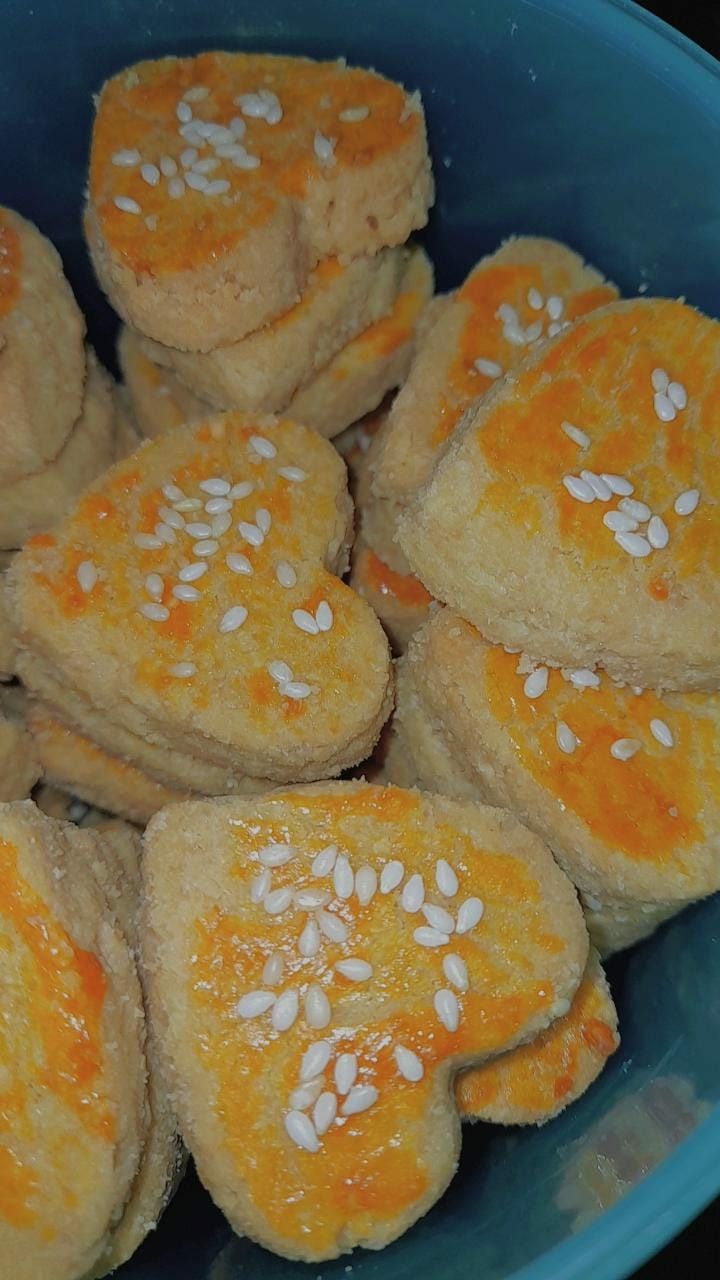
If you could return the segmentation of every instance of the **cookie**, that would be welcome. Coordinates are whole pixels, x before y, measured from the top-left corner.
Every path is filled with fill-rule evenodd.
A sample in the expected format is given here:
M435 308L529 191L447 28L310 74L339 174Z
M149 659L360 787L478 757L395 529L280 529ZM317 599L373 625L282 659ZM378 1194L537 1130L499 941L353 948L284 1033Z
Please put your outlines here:
M204 351L238 341L298 304L314 264L326 256L358 256L403 243L414 229L425 224L433 190L420 98L376 74L335 62L257 54L210 52L190 58L140 62L107 81L99 96L91 149L86 234L99 281L125 321L150 338L178 349Z
M8 549L19 547L28 538L53 526L78 494L101 472L114 461L116 450L116 407L111 379L88 351L88 373L82 413L60 453L41 470L18 481L9 487L0 488L0 545Z
M113 384L114 420L114 438L113 461L119 461L138 448L142 440L137 423L134 417L129 399L123 387Z
M0 935L3 941L4 1013L0 1055L4 1079L4 1126L0 1140L3 1186L0 1220L0 1253L6 1273L21 1280L85 1275L93 1268L129 1195L145 1138L145 1075L142 998L128 944L111 917L87 864L89 856L103 853L99 837L44 817L30 801L0 806Z
M386 630L394 652L399 655L405 651L411 637L427 618L432 598L416 577L395 572L359 539L354 548L352 566L349 582L351 587L371 605Z
M472 410L459 426L428 483L401 518L398 537L410 563L427 588L478 627L491 641L519 647L533 657L563 667L603 667L613 678L644 687L710 691L720 684L720 580L717 569L720 540L720 469L717 465L717 368L720 357L720 325L677 301L641 299L614 304L584 317L544 345Z
M395 401L375 464L373 482L377 497L403 506L429 478L439 452L468 406L522 361L533 344L560 331L569 321L617 298L617 290L569 248L553 240L531 237L512 237L478 263L455 294L439 309L419 344L409 380Z
M32 740L20 723L0 713L0 802L27 799L41 772Z
M208 416L211 411L209 405L200 401L169 371L154 364L144 352L140 338L128 326L122 326L118 340L117 355L124 382L124 389L130 409L141 436L152 438L185 423Z
M14 635L6 597L5 571L1 571L0 576L0 682L9 679L14 675L15 644Z
M607 678L582 669L564 672L536 666L500 647L488 645L472 627L448 610L437 612L411 642L398 682L398 717L401 729L415 703L425 709L430 731L442 741L448 766L441 778L435 760L408 734L415 765L425 787L456 792L451 778L459 772L461 795L471 790L478 800L508 807L543 837L581 892L591 933L602 953L620 948L652 931L658 922L720 888L720 802L716 782L720 719L719 695L657 693L616 686Z
M618 1049L617 1014L597 952L591 949L585 973L567 1014L557 1020L534 1040L477 1067L460 1074L455 1084L455 1096L461 1119L508 1125L541 1125L554 1118L587 1090L600 1074L608 1059Z
M286 1257L321 1262L361 1244L378 1249L401 1234L442 1195L456 1168L461 1132L449 1088L454 1072L531 1038L567 1011L586 965L587 936L574 891L542 843L506 813L436 797L355 783L318 783L250 801L224 800L171 806L153 819L146 832L143 871L147 907L143 945L151 1006L170 1071L181 1127L201 1178L236 1230Z
M103 750L91 739L68 728L45 707L30 700L26 712L26 724L31 744L45 779L52 785L91 805L144 826L152 815L165 805L184 798L188 794L162 786L136 766Z
M66 822L72 822L82 827L93 827L105 825L110 816L103 811L95 809L83 802L41 781L33 791L32 799L38 809L49 817Z
M311 381L355 336L388 313L398 293L408 258L407 249L393 248L341 262L337 257L323 259L311 273L299 303L274 321L233 344L202 353L181 351L146 339L142 341L143 350L154 364L168 368L193 394L218 410L237 409L249 412L283 412L297 391Z
M0 487L4 488L40 469L59 454L81 412L85 377L84 321L66 280L58 253L33 224L0 205L0 421Z
M53 533L30 541L10 570L11 602L21 646L30 657L22 660L23 679L32 691L34 655L64 685L124 729L239 775L280 781L340 771L368 755L389 710L392 693L388 644L371 609L333 574L345 568L351 510L341 458L314 432L291 421L227 414L150 441L93 485Z

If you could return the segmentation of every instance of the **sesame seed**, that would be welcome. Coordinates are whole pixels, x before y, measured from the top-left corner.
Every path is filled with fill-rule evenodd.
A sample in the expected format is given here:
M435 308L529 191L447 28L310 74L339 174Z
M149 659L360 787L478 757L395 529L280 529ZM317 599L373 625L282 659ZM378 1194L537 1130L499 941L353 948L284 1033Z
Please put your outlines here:
M138 202L131 198L126 196L119 195L114 197L113 203L121 211L131 214L138 215L142 213L142 209Z
M207 557L213 555L219 548L219 544L216 540L210 539L197 541L194 545L193 550L194 555L201 557Z
M250 447L261 457L265 459L271 459L275 457L277 453L276 447L271 441L264 437L259 435L252 435L249 440Z
M259 860L263 866L270 867L278 867L284 865L291 860L295 853L294 847L284 843L271 842L258 851L258 856Z
M176 598L184 602L194 602L200 598L200 592L195 588L188 584L181 584L173 587L172 591L172 595Z
M572 497L584 503L592 503L595 499L595 495L593 490L587 482L573 475L565 475L562 480L563 485Z
M449 942L449 935L433 928L429 926L420 926L414 930L413 935L414 940L421 946L428 948L433 948L445 945Z
M226 515L231 511L232 504L228 498L215 497L209 499L204 505L204 509L209 516Z
M199 85L190 87L183 95L183 99L187 102L195 102L204 100L209 96L210 92L209 88Z
M328 1065L331 1055L331 1047L328 1041L320 1040L310 1045L303 1055L300 1066L299 1077L301 1083L306 1083L322 1073Z
M441 906L435 904L425 903L422 908L423 914L427 922L432 928L436 929L440 932L450 934L454 931L455 925L453 918L447 910Z
M377 1101L378 1091L374 1086L360 1085L352 1088L342 1105L341 1111L343 1116L349 1116L363 1112L373 1105Z
M379 885L381 894L386 895L398 887L402 881L404 876L404 868L403 863L398 860L391 860L383 866L380 875Z
M624 477L610 473L602 473L601 477L609 487L614 494L624 497L630 496L634 490L634 485Z
M198 158L198 150L194 147L187 147L181 152L180 159L182 167L186 169L191 168Z
M524 338L526 345L535 341L542 335L542 321L538 320L526 328L524 335Z
M676 381L671 381L667 388L667 395L674 407L679 410L683 410L687 404L687 393L685 387L680 383Z
M346 1052L339 1055L336 1060L334 1070L334 1080L337 1093L341 1095L346 1095L354 1085L357 1075L357 1058L355 1054Z
M227 495L233 501L245 498L252 492L255 486L253 482L247 480L234 484Z
M265 536L268 534L271 526L271 514L264 508L258 508L255 513L255 522L257 526Z
M114 166L123 167L132 167L139 163L141 158L139 151L135 149L120 149L113 154L111 162Z
M564 420L561 424L561 430L575 443L583 449L587 449L590 445L591 441L589 436L579 428Z
M344 123L358 123L368 118L369 114L369 108L365 105L361 106L353 107L343 109L339 114L339 120Z
M265 897L263 901L263 907L267 914L272 915L277 915L283 913L292 904L292 892L288 887L284 887L275 890L271 890Z
M174 177L177 173L177 163L170 155L163 155L160 160L159 165L160 171L162 175L168 178Z
M172 508L165 506L161 506L158 511L162 521L168 526L176 530L182 530L185 526L185 521L182 515Z
M217 150L219 147L235 143L235 136L229 128L218 124L214 126L214 129L209 139L213 148Z
M159 521L155 526L154 531L155 535L163 544L172 545L176 543L176 533L170 526L163 521Z
M335 164L335 158L334 151L337 140L329 138L323 134L317 129L314 134L313 143L314 154L321 164L330 165Z
M322 1092L325 1082L322 1076L313 1079L293 1091L289 1096L289 1105L293 1109L302 1111L312 1106Z
M185 189L185 181L180 177L174 177L169 180L167 188L168 196L172 199L177 199L183 196Z
M566 754L572 754L580 741L565 721L558 721L556 725L556 743L561 751Z
M235 1012L240 1018L249 1019L259 1016L266 1012L275 1004L276 998L273 992L260 990L255 990L241 997L235 1007Z
M602 478L591 471L587 470L582 470L579 477L589 485L597 499L603 501L609 501L613 495L611 489Z
M246 132L246 123L241 117L235 116L230 120L229 129L235 138L240 138L244 136Z
M651 553L652 548L647 539L640 535L632 532L625 533L621 532L617 532L614 536L615 542L628 554L634 558L643 558Z
M468 971L464 960L458 955L454 953L447 953L443 958L443 972L448 981L459 990L463 992L467 990L469 985Z
M166 606L153 602L140 604L139 613L147 619L152 621L163 622L167 620L169 616L169 610Z
M422 1061L413 1051L401 1045L396 1045L393 1054L399 1073L408 1081L412 1083L419 1082L424 1076L424 1067Z
M326 906L330 899L330 891L317 887L305 887L294 894L294 906L299 910L307 912L314 911Z
M315 856L311 865L311 872L314 877L324 877L328 875L332 872L337 856L337 845L331 844L326 847Z
M592 688L597 688L600 684L600 677L592 670L585 668L583 669L576 669L569 672L569 679L573 686L579 689Z
M87 594L92 591L98 580L98 574L95 564L89 560L84 560L77 565L76 576L78 584L83 592Z
M241 154L237 156L233 161L234 166L243 170L253 170L259 167L261 162L259 157L248 153L243 150Z
M484 906L481 900L476 897L470 897L464 901L460 907L457 915L456 932L459 934L464 934L470 931L481 919L484 913Z
M503 337L514 346L522 346L526 345L526 338L525 333L519 326L508 324L503 327Z
M194 172L206 175L212 172L219 167L220 162L215 156L196 160L192 167Z
M185 177L185 182L187 186L193 190L200 192L204 191L208 184L207 178L202 174L196 173L193 169L186 172Z
M674 420L676 416L676 409L669 397L665 394L661 392L655 392L653 399L653 404L656 415L661 422L668 422Z
M319 985L315 984L310 986L306 994L304 1004L304 1014L307 1025L314 1029L321 1029L329 1024L331 1017L331 1008L330 1003L326 995Z
M659 743L665 747L670 748L674 747L674 737L668 725L661 719L655 718L650 721L650 729L653 736Z
M247 117L261 119L265 117L267 110L267 102L257 93L244 93L235 98L234 102Z
M247 153L244 147L234 140L229 142L225 143L219 145L215 142L215 153L218 158L234 160L244 157ZM231 132L230 138L235 139Z
M674 504L674 510L677 515L682 516L686 516L693 513L697 508L700 498L700 494L698 489L689 489L679 495Z
M650 507L646 504L631 498L623 497L618 504L618 509L632 518L640 522L644 522L649 520L652 514Z
M311 1121L304 1113L298 1110L292 1110L286 1114L284 1120L285 1128L288 1136L295 1145L310 1153L317 1153L320 1149L320 1144Z
M441 1023L449 1032L453 1033L458 1030L460 1012L457 998L453 992L446 988L435 993L433 1003L435 1011Z
M530 308L535 311L539 311L543 309L544 305L544 300L542 295L537 288L531 287L527 293L527 301Z
M372 975L373 971L372 967L368 962L358 958L352 957L340 961L335 964L335 969L340 975L353 982L360 982L367 981Z
M149 186L154 187L158 185L161 176L159 168L155 165L150 163L145 163L141 165L140 172L142 178Z
M458 878L454 870L446 860L441 858L436 862L435 871L435 876L437 887L442 894L447 897L452 897L457 893L459 885Z
M425 891L423 879L420 874L414 873L406 882L403 888L401 896L401 905L405 911L411 914L417 912L422 907L425 896Z
M632 758L641 747L641 743L637 740L629 738L621 738L614 741L610 748L610 754L616 759L620 761L626 761Z
M163 486L162 491L163 495L168 501L173 502L181 501L185 496L182 490L177 486L171 483L169 483Z
M251 880L250 891L250 898L251 902L257 905L264 900L270 891L272 878L270 869L266 868Z
M484 376L492 379L496 379L502 376L503 371L502 366L498 363L489 359L481 358L476 358L473 363L477 372Z
M243 575L251 575L253 572L252 565L245 555L241 553L233 552L226 556L225 562L227 566L233 573Z
M542 666L532 671L527 677L524 682L523 689L525 696L530 699L534 699L543 695L547 689L549 674L547 667Z
M154 599L160 599L163 595L164 585L163 578L159 575L154 573L148 575L145 579L144 585L147 593Z
M315 956L319 950L321 944L320 933L317 923L314 919L309 919L306 923L301 933L298 943L299 954L305 958L311 958Z
M279 561L276 567L276 577L279 584L285 588L290 589L296 585L297 579L297 575L293 567L286 561Z
M292 680L293 674L288 665L278 660L274 660L269 663L267 669L271 677L274 681L283 683Z
M317 1133L323 1135L334 1121L337 1113L337 1099L334 1093L326 1091L320 1095L315 1104L313 1111L313 1122Z
M225 194L230 190L230 182L224 179L217 179L207 184L203 191L205 196L210 198Z
M348 858L344 855L339 855L336 860L333 870L333 883L335 892L338 897L342 899L349 899L353 893L354 887L354 875Z
M314 635L318 634L320 629L314 616L304 609L297 609L292 612L292 619L296 627L307 634Z
M293 482L303 482L307 477L307 473L299 467L293 466L286 466L278 469L278 475L287 480Z
M309 696L312 691L311 686L306 683L298 681L292 681L285 684L281 689L281 693L292 700L302 700Z
M559 321L562 315L564 308L564 303L562 298L556 295L553 295L548 298L546 306L547 313L551 321Z
M183 679L190 678L196 673L197 669L196 665L191 662L180 662L168 668L168 674L174 677Z
M281 952L273 952L267 959L263 968L262 979L263 983L270 986L276 985L282 978L284 971L284 960Z
M182 583L189 583L197 580L207 572L208 566L206 562L195 562L182 567L179 571L178 576Z
M554 321L548 325L547 333L549 337L553 337L560 333L563 327L563 325L558 322Z
M364 907L368 905L374 896L377 889L378 880L376 871L368 865L363 865L357 872L355 878L355 889L360 905Z
M182 100L176 104L176 115L181 124L187 124L192 120L193 116L192 109Z
M669 377L665 370L660 368L654 368L651 374L651 383L652 387L655 392L663 393L667 391L669 384Z
M519 323L519 318L517 312L514 307L507 303L501 303L496 312L496 317L505 325L517 326Z
M327 632L332 628L333 622L333 613L331 608L326 600L322 600L317 606L315 614L315 621L320 632Z
M183 498L174 503L174 508L176 512L185 512L198 511L202 509L202 503L199 499L193 498Z
M178 130L179 135L193 147L203 146L203 134L200 132L203 127L202 122L192 120L181 124Z
M224 613L219 622L218 629L221 634L226 634L234 631L240 628L246 620L248 615L248 609L241 605L236 605L231 607Z
M318 926L322 934L330 941L341 943L347 941L347 928L342 920L336 915L330 912L320 910L317 915L317 920Z
M204 522L188 522L185 526L186 533L193 539L204 538L208 537L211 533L211 525Z
M295 1021L297 1016L299 1005L298 993L292 989L288 989L278 997L272 1009L271 1022L273 1029L284 1032L291 1028Z
M216 497L225 498L231 493L231 487L228 481L220 477L210 477L199 482L199 487L202 492L207 494L211 497Z
M654 515L649 522L646 533L647 538L651 546L655 549L662 549L668 544L669 538L669 532L667 526L660 516Z
M264 541L264 535L260 529L253 523L245 521L240 521L237 526L238 533L251 545L257 547L261 546Z
M612 510L607 512L603 516L603 524L609 529L614 532L633 532L637 530L639 526L639 522L635 519L621 511Z

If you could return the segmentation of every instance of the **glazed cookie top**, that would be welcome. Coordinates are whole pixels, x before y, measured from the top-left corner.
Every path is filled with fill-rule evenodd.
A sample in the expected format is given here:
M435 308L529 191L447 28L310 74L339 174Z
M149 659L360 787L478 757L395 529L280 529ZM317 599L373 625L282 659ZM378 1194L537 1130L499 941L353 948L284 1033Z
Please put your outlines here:
M362 1242L384 1245L436 1200L451 1176L457 1152L457 1118L447 1085L455 1068L512 1047L566 1012L586 961L586 930L572 889L544 846L506 813L394 788L343 782L279 792L262 800L203 802L171 807L152 821L146 836L145 885L149 909L145 954L151 973L151 997L163 1000L169 1023L165 1045L175 1072L179 1104L201 1174L236 1226L284 1255L310 1260L332 1257Z
M368 752L386 714L391 678L387 643L372 610L333 574L343 566L352 507L346 490L344 465L332 447L310 430L291 421L226 414L186 427L147 443L91 487L52 535L33 538L15 564L15 601L20 629L28 644L42 652L102 709L112 703L114 716L134 728L129 706L182 733L188 751L214 737L236 751L236 767L256 777L292 778L314 766L340 768Z
M20 240L16 229L8 219L6 210L0 207L0 321L11 311L19 294L20 286L21 254Z
M550 341L467 415L426 487L401 522L400 543L425 585L494 640L520 646L535 657L566 665L602 665L619 678L654 687L713 689L720 683L720 471L718 445L720 326L684 304L669 300L636 300L614 304L588 315Z
M208 52L193 58L166 58L136 64L107 82L100 97L92 142L89 191L106 244L132 271L160 276L199 269L232 250L249 231L264 225L278 201L305 202L317 182L331 171L336 181L348 170L362 170L425 133L420 106L399 86L374 73L347 66L343 61L319 63L307 59L255 54Z
M534 344L557 334L576 318L617 298L617 289L565 245L546 239L521 237L509 239L495 252L481 260L454 295L442 307L421 341L407 382L392 408L381 446L374 461L374 489L379 496L403 499L413 494L428 477L437 454L470 403L521 362Z

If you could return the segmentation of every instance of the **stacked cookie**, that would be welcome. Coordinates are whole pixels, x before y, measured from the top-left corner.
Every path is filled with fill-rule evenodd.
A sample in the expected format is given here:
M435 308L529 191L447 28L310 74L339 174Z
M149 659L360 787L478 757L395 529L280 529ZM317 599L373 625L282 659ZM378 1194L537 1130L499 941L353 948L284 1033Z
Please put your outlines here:
M92 352L84 348L84 321L65 278L57 252L33 225L9 210L0 207L0 549L7 551L20 547L28 536L50 527L84 486L128 447L128 428L116 401L111 380L99 366Z
M403 652L411 635L426 618L431 596L412 573L410 564L396 537L398 517L429 477L443 447L468 406L488 393L503 375L517 367L535 343L556 335L577 317L618 297L616 289L569 248L548 239L520 237L507 240L496 252L482 259L453 296L434 300L423 319L409 376L369 449L358 488L360 535L355 551L352 582L379 613L398 652Z
M720 719L720 603L716 372L720 355L720 326L677 301L635 300L598 309L541 345L462 418L421 491L409 502L398 522L400 548L428 590L446 604L414 638L400 672L396 735L386 764L391 777L409 769L423 785L508 806L544 837L581 892L591 932L604 952L628 945L687 904L720 888L720 811L716 782Z
M376 74L333 63L260 55L216 53L139 64L108 81L100 95L92 142L86 232L98 278L125 323L118 352L130 403L143 434L149 436L214 410L284 413L331 437L377 405L407 374L415 326L432 291L432 269L422 250L404 247L410 232L424 224L433 192L420 100Z

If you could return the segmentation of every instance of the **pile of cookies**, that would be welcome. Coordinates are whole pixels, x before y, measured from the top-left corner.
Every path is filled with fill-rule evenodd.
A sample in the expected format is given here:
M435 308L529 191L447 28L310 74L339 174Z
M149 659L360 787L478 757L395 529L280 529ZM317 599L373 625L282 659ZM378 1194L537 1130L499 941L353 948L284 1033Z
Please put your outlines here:
M513 237L475 267L454 294L434 299L431 264L407 239L426 222L434 190L419 99L373 72L296 58L213 53L137 64L108 81L97 100L85 228L98 278L121 318L122 401L83 344L83 324L51 248L14 214L0 219L0 370L2 512L14 556L0 603L0 971L11 993L0 1033L0 1072L12 1082L9 1127L0 1128L0 1251L19 1278L101 1276L125 1260L157 1221L182 1169L178 1134L233 1228L288 1258L314 1262L395 1240L443 1194L457 1166L462 1122L546 1123L592 1084L618 1045L617 1016L600 960L720 886L718 500L716 408L720 328L679 302L629 300L567 247L546 239Z

